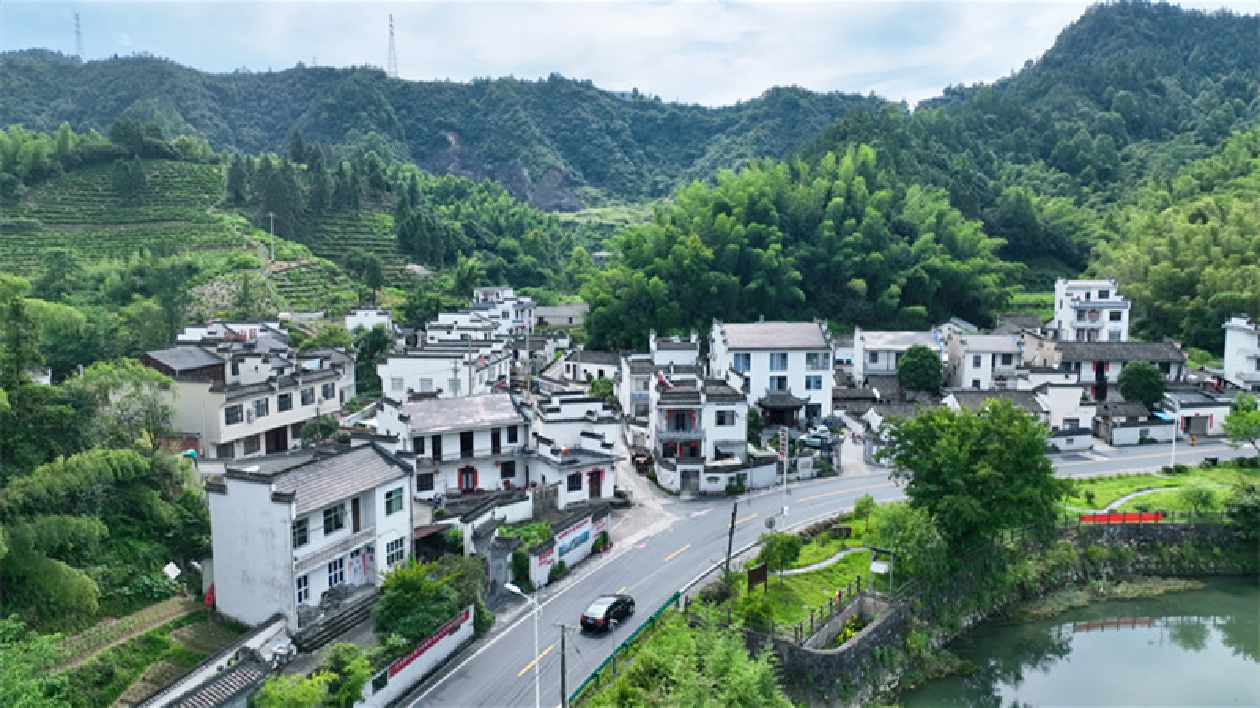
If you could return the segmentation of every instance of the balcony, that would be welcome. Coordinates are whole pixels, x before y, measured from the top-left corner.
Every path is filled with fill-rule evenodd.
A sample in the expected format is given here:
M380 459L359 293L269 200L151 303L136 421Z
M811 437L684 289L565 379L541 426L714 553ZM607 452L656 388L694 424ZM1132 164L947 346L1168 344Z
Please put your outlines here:
M1131 303L1123 299L1093 300L1073 299L1069 304L1070 307L1078 309L1087 308L1110 309L1129 309Z
M672 429L665 426L657 426L656 431L656 439L661 442L672 441L703 441L705 438L705 433L703 429L698 427L685 429Z
M1260 383L1260 371L1238 371L1235 377L1239 380L1250 383Z
M417 464L426 466L448 462L455 462L469 460L478 460L498 457L515 456L528 452L524 443L513 443L501 445L497 448L488 446L448 453L444 451L440 456L429 453L417 455L415 459Z
M294 562L294 572L299 575L319 567L336 558L342 556L359 547L374 540L376 536L375 525L370 525L353 534L340 540L324 546L308 550L305 555L295 553Z

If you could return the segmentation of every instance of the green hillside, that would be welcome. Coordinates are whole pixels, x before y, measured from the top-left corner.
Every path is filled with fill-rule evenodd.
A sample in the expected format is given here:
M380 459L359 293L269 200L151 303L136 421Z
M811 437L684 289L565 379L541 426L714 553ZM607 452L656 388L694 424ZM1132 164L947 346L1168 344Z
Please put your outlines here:
M776 88L736 106L716 108L668 103L649 96L614 94L555 74L541 82L512 79L480 80L466 83L389 80L381 70L296 67L282 72L209 74L151 57L118 58L84 63L45 50L0 54L0 125L23 123L28 129L52 132L64 120L80 133L92 128L105 132L118 117L157 124L169 136L192 133L207 138L214 150L230 147L252 154L281 151L293 129L300 129L311 141L326 144L352 143L356 136L377 133L401 156L433 172L497 180L518 198L548 209L572 210L608 197L626 201L663 196L683 181L760 156L782 157L850 109L883 105L881 99L836 93L819 94L796 88Z

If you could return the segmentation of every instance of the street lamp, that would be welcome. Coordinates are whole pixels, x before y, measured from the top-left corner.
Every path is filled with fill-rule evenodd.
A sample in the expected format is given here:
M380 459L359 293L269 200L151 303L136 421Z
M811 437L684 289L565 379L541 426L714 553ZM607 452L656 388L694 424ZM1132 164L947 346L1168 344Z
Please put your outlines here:
M539 663L539 653L538 624L541 608L535 599L521 590L519 587L512 583L505 583L504 586L509 591L521 596L534 605L533 633L535 658L533 664L534 668L535 690L535 708L540 708L540 686Z

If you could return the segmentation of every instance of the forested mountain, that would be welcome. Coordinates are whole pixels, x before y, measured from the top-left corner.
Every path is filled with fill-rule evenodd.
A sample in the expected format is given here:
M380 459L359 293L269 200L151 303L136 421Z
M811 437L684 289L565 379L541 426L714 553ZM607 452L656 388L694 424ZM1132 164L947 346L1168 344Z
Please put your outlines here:
M671 103L633 93L626 98L556 74L543 81L479 80L469 83L390 80L377 68L298 67L280 72L209 74L149 56L83 62L46 51L32 50L0 55L0 125L23 123L28 129L52 132L64 120L80 133L94 127L104 133L118 117L156 123L168 137L187 134L206 137L215 150L230 147L253 154L282 150L292 130L299 129L312 141L331 145L354 141L355 136L374 132L384 137L399 157L415 161L431 173L495 178L515 195L543 208L573 209L607 197L626 200L665 196L685 178L704 177L757 156L782 157L853 107L881 105L880 99L834 93L820 94L796 88L777 88L741 105L716 109Z
M912 114L891 104L879 113L853 112L828 128L802 151L811 159L855 142L876 146L882 161L906 181L947 188L951 203L968 217L983 220L988 233L1008 240L1002 255L1049 267L1036 283L1043 286L1051 276L1086 268L1091 248L1103 236L1102 223L1108 205L1129 202L1136 187L1149 180L1167 180L1183 162L1207 156L1234 131L1251 125L1260 115L1260 17L1186 10L1172 5L1123 2L1094 6L1062 33L1049 52L1013 75L989 85L948 88L941 97L925 102Z

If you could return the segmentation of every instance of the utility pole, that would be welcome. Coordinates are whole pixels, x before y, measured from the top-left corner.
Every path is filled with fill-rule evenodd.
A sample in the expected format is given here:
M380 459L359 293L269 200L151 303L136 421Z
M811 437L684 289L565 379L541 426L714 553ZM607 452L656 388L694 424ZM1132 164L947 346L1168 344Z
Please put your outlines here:
M268 212L267 215L269 219L270 245L270 265L274 264L274 222L275 214L272 212Z
M562 623L555 623L560 629L561 636L560 639L560 678L561 708L569 708L569 704L567 688L566 653L566 640L567 630L570 628Z
M730 524L728 534L728 545L725 559L724 570L724 581L726 575L729 575L730 562L732 553L733 543L733 538L735 531L738 503L737 499L733 504Z

